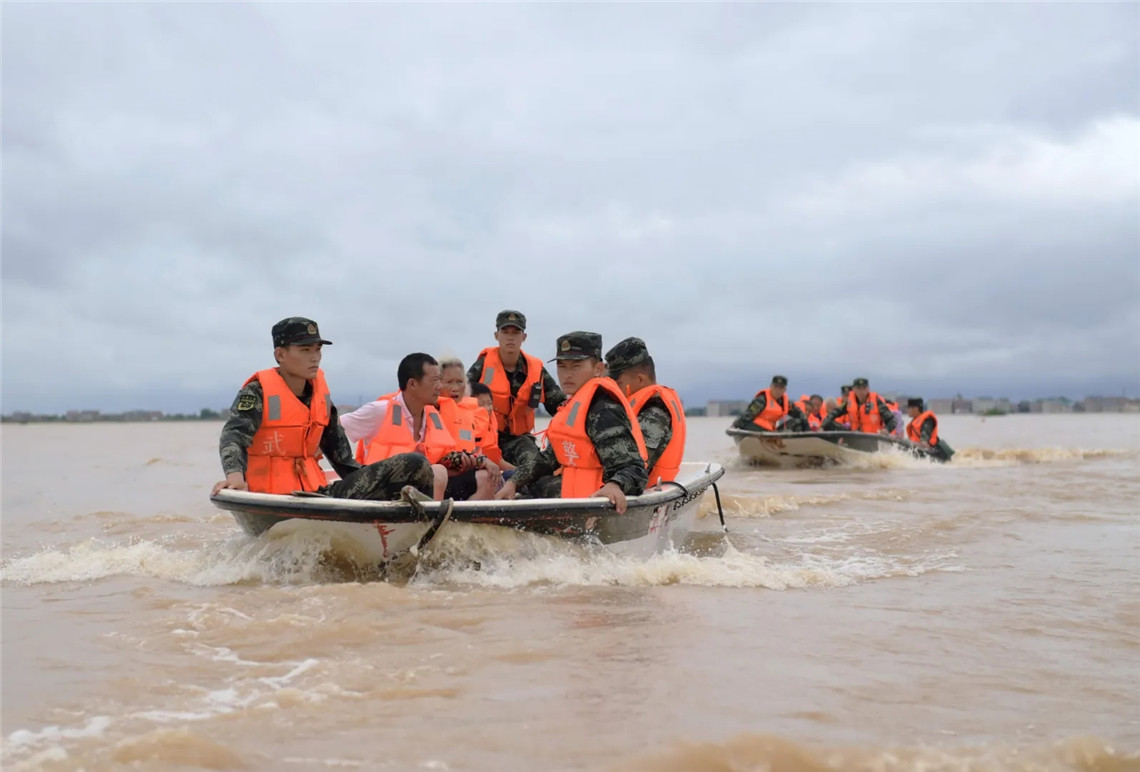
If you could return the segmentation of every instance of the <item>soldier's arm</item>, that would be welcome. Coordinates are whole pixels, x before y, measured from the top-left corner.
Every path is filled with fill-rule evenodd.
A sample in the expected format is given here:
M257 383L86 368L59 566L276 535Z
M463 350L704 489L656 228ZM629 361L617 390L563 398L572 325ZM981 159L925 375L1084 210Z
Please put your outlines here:
M552 475L559 467L557 459L552 448L548 446L537 454L531 456L516 468L515 473L510 480L516 490L543 476Z
M259 381L254 381L240 389L232 404L227 419L220 434L219 447L220 458L224 474L246 474L248 449L260 425L263 411L263 391Z
M890 409L883 400L878 400L878 406L879 414L883 424L891 433L895 432L897 426L898 420L894 413Z
M934 421L930 419L926 419L920 428L921 444L929 446L935 425Z
M478 383L482 376L484 367L484 355L480 354L472 365L468 370L466 375L468 383Z
M360 464L355 460L352 447L339 421L338 412L330 399L330 420L323 433L320 444L321 449L333 468L341 478L360 468Z
M616 483L626 495L639 495L644 492L648 479L648 471L639 451L628 416L624 408L608 394L598 390L595 395L586 417L586 431L592 442L603 467L603 483Z
M847 412L847 405L845 400L839 402L836 408L829 412L821 425L821 430L829 430L842 429L842 427L836 423L836 420Z
M761 414L766 407L766 395L761 393L755 397L744 412L734 420L733 427L743 429L752 427L754 418Z
M543 406L552 417L561 405L565 403L568 398L544 366L543 366L541 379L544 395Z
M641 411L638 415L639 424L642 431L648 454L647 468L651 469L655 466L672 438L671 415L658 398L654 397Z

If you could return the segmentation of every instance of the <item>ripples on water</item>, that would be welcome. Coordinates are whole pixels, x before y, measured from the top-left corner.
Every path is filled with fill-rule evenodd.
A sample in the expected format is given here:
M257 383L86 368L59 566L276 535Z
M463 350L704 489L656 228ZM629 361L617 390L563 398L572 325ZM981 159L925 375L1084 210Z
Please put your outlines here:
M144 442L122 464L57 491L35 474L55 445L20 427L23 468L9 463L12 431L5 429L4 546L4 765L27 769L194 768L985 770L1140 770L1140 703L1133 685L1140 668L1134 569L1140 546L1134 517L1140 482L1137 434L1099 428L1121 446L1081 440L1055 447L1056 433L1032 435L1042 446L954 442L952 416L943 430L960 451L950 467L891 452L836 470L768 470L739 463L717 423L694 422L690 443L700 455L730 466L721 491L730 532L721 536L711 496L701 504L705 527L681 550L645 560L626 559L551 538L474 525L448 524L413 573L383 577L358 546L308 530L250 540L202 498L214 471L212 427L180 427L187 449L173 457Z

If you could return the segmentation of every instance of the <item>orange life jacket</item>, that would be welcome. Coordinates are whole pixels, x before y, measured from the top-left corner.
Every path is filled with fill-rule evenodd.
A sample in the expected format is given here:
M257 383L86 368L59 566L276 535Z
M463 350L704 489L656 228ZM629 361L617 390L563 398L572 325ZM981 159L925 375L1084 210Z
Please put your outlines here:
M454 440L456 449L468 453L475 453L478 447L476 437L476 417L471 405L478 409L478 402L471 398L463 398L458 401L450 397L439 396L438 411L445 427L449 430Z
M917 444L922 442L921 435L921 429L926 420L932 420L934 424L929 443L932 448L938 444L938 424L937 419L933 412L927 410L915 418L907 425L906 430L908 437L910 441Z
M633 434L643 462L647 461L648 455L637 418L615 381L607 377L595 377L585 383L557 412L548 426L547 435L550 444L561 467L562 477L561 498L588 498L603 486L603 467L593 443L586 432L586 416L596 391L600 389L612 395L623 407L630 421Z
M645 387L634 393L629 399L630 408L638 416L653 397L660 397L670 414L672 433L670 441L659 457L653 469L649 470L649 484L653 485L658 481L675 481L683 457L686 434L686 424L682 403L675 390L656 384Z
M496 420L494 415L478 405L476 400L476 409L474 413L475 420L476 442L480 453L498 465L502 465L503 455L498 443L498 433Z
M852 391L847 400L847 411L846 415L850 429L867 433L878 433L882 427L882 421L879 410L879 405L883 400L875 392L869 392L865 402L860 406Z
M810 430L820 430L823 422L827 416L827 410L826 405L822 404L818 410L813 412L810 406L810 397L809 400L802 409L808 421Z
M822 421L819 417L818 413L813 413L810 406L810 397L805 395L800 400L795 403L807 419L810 429L815 430L820 428Z
M424 422L425 430L423 442L419 442L413 437L414 419L409 415L406 407L389 396L382 396L377 399L390 399L381 427L373 438L358 441L356 451L357 459L365 464L375 463L401 453L414 452L422 454L433 464L438 463L446 453L455 449L455 440L445 426L437 409L429 405L424 406Z
M755 395L754 400L763 394L766 398L766 404L764 410L753 419L753 423L763 429L770 431L775 430L777 421L787 415L789 408L789 400L786 392L781 400L777 400L772 396L770 387L760 391Z
M483 368L480 381L491 389L498 430L514 435L522 435L532 431L535 423L535 410L529 405L531 390L539 383L540 401L546 397L541 385L543 368L542 361L521 351L519 356L525 360L527 367L526 379L519 389L517 398L511 395L510 383L497 346L484 349L480 354L483 358Z
M247 452L246 481L251 492L288 494L298 490L313 492L327 484L325 474L318 463L320 441L330 419L331 406L328 388L322 371L311 381L312 393L310 404L306 407L288 386L276 368L259 371L251 376L243 386L259 380L263 391L263 408L260 426L254 435Z

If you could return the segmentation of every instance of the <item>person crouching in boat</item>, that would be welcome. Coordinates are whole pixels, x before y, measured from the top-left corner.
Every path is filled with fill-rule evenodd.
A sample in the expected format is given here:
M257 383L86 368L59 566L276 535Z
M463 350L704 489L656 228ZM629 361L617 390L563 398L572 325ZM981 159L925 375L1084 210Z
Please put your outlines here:
M569 397L551 420L547 430L548 447L519 464L514 475L496 495L496 499L511 499L527 485L531 494L538 497L584 498L597 496L607 499L621 515L627 509L626 497L643 494L647 481L647 452L637 418L614 380L603 376L605 369L601 354L602 338L598 333L577 331L559 337L556 346L557 373L561 388Z
M455 440L445 426L436 406L442 386L438 362L427 353L417 352L404 357L398 365L397 376L400 392L385 395L339 418L349 440L356 443L357 459L370 463L405 453L417 453L426 458L431 465L434 479L431 495L436 501L444 498L452 478L460 476L480 465L477 458L457 450Z
M924 401L920 398L909 398L907 404L907 413L911 419L906 428L908 439L933 458L942 462L950 461L955 452L948 444L938 436L938 422L934 413L925 408Z
M809 426L806 416L786 395L787 379L784 375L774 375L768 388L760 390L743 413L734 420L732 427L736 429L772 431L807 431Z
M502 310L497 316L495 338L497 346L483 349L467 373L469 382L486 384L491 390L499 435L497 439L504 458L516 466L538 454L539 450L533 431L535 420L535 409L541 403L552 416L566 400L566 395L559 389L540 359L522 352L521 346L526 339L526 316L514 310Z
M869 390L869 381L865 378L857 378L853 381L851 393L829 413L822 426L822 430L844 430L871 433L885 433L894 432L899 421L888 407L885 401L877 394ZM846 418L846 426L839 423L841 418Z
M815 394L811 395L802 395L800 400L795 403L806 418L809 430L814 431L819 430L826 415L823 411L823 399L821 395Z
M363 466L354 459L351 446L341 426L320 365L323 345L332 345L321 337L317 324L309 319L291 316L274 325L271 332L277 367L257 372L248 379L236 397L218 443L225 480L214 485L211 496L224 489L247 490L260 493L287 494L300 491L320 493L339 498L391 500L399 498L402 487L412 485L424 494L432 491L433 473L425 457L414 454L396 455L381 462ZM318 462L322 454L341 478L330 484Z
M605 354L605 361L610 379L614 379L636 415L648 453L649 485L656 485L663 481L675 481L683 457L686 435L686 425L683 404L675 391L657 383L655 365L643 340L636 337L630 337L618 343Z
M499 468L504 477L509 476L515 469L514 465L504 459L498 443L498 432L491 391L484 383L469 383L469 389L479 408L476 412L476 439L480 453L495 463Z
M444 496L460 500L488 500L502 485L502 476L498 463L482 450L481 444L484 438L491 433L486 430L490 420L476 398L465 396L467 382L462 362L456 358L440 360L441 378L441 392L436 406L444 423L456 441L456 449L475 457L484 456L479 469L472 469L449 478Z

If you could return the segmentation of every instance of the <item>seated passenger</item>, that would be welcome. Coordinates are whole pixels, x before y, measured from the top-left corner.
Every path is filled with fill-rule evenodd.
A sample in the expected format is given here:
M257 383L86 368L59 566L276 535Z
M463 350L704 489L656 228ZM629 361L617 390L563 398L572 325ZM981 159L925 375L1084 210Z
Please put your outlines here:
M436 407L441 389L440 369L436 360L426 353L413 353L403 358L398 366L397 375L400 391L380 398L340 417L340 422L349 440L356 443L357 458L363 463L370 463L402 453L415 452L425 456L431 464L434 477L433 498L437 500L444 498L449 478L475 468L479 462L474 456L457 450L455 440L445 425Z
M479 441L482 434L478 426L481 410L475 398L465 396L467 382L462 362L456 358L441 360L441 391L437 405L441 418L455 440L457 450L475 457L478 468L450 474L444 496L458 500L488 500L501 485L502 480L498 465L480 451Z
M630 337L617 344L604 356L609 375L627 397L641 428L648 455L649 483L655 485L662 481L675 481L683 457L686 434L686 425L683 404L675 391L657 383L654 359L649 354L645 343L640 338Z
M606 498L620 514L627 509L626 496L641 495L647 483L647 451L637 419L621 391L613 380L603 376L602 339L598 333L579 331L560 336L557 341L557 372L561 390L569 397L551 420L547 430L548 446L534 456L521 462L514 475L496 495L496 499L512 499L519 489L529 486L532 494L541 497L582 498L596 496Z
M774 375L770 387L760 390L744 412L734 420L732 427L737 429L775 431L808 431L809 425L806 417L801 411L786 395L787 379L784 375Z
M931 457L943 462L949 461L955 452L945 441L940 439L938 435L938 422L934 413L926 409L922 398L910 398L907 404L908 415L912 419L905 429L910 441L923 448Z
M475 382L470 384L471 395L476 401L480 409L476 413L476 440L480 453L495 463L504 474L514 470L515 466L504 459L498 443L498 433L494 409L492 392L488 386L481 383Z
M869 381L865 378L856 378L853 383L853 388L846 398L834 409L829 413L821 428L825 430L843 429L868 433L887 433L894 430L898 421L888 408L884 400L877 394L869 390ZM837 424L841 417L846 419L847 425L842 427Z
M407 452L362 467L353 457L350 443L343 432L320 365L323 346L332 344L321 336L315 320L291 316L276 323L271 330L275 367L253 373L237 394L220 436L219 450L225 478L213 487L211 496L224 489L287 495L296 491L314 492L340 498L387 500L399 498L404 487L410 485L424 493L431 489L433 473L425 458ZM322 455L341 478L329 484L319 463Z

